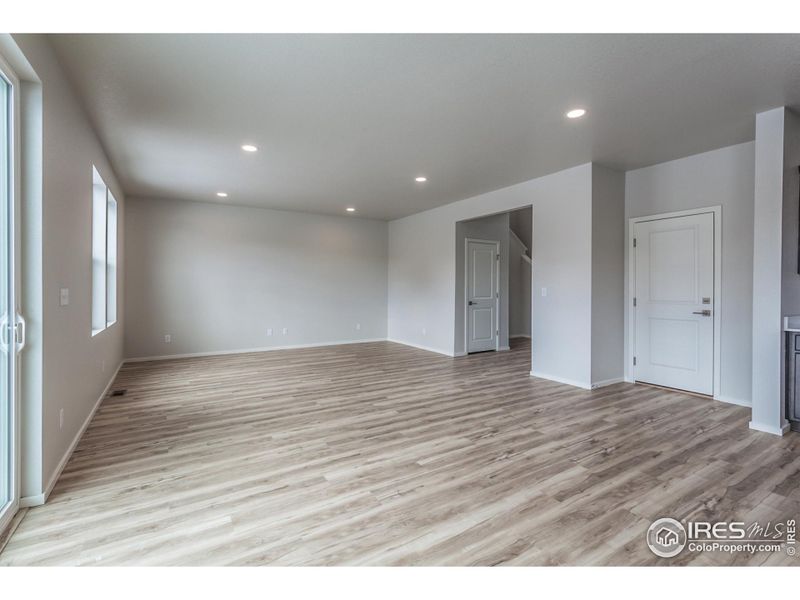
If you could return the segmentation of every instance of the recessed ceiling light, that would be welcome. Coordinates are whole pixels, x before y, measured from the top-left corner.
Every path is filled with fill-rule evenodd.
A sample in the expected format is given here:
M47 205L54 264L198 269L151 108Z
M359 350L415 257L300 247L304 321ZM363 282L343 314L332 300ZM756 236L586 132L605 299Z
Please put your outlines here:
M357 210L353 207L347 207L346 210L348 212L354 212Z
M254 145L249 144L245 144L241 146L242 150L246 151L247 152L255 152L259 149Z
M224 198L228 197L228 193L224 192L218 192L215 194L219 197Z
M423 176L420 176L415 178L415 181L419 183L423 183L427 181L427 178Z
M586 114L586 110L582 109L573 109L566 113L567 118L574 119L579 118L585 115Z

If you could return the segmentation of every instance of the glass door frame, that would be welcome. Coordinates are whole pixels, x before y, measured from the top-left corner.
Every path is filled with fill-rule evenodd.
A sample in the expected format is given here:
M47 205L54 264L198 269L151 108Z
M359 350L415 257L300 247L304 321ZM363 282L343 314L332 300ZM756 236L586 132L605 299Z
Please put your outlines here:
M8 343L8 367L9 371L8 392L11 401L10 412L10 458L9 463L11 467L10 490L10 502L0 507L0 536L4 532L19 508L20 494L20 387L19 354L25 343L25 322L19 313L21 282L20 255L20 147L19 143L20 135L20 81L11 67L0 54L0 76L11 85L9 130L11 143L9 155L10 161L8 191L10 196L8 210L8 227L9 231L8 252L10 275L8 279L8 309L9 321L6 325L7 331L0 332Z

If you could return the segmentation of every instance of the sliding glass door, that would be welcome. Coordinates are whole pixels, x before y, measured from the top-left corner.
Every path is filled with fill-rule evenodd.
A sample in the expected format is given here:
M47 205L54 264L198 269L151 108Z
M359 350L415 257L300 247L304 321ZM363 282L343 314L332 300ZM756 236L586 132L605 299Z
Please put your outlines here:
M0 534L5 529L18 507L19 494L18 483L18 436L17 369L17 355L21 347L20 343L24 334L22 321L17 316L16 310L15 227L15 151L14 136L16 131L14 116L16 85L9 70L0 59Z

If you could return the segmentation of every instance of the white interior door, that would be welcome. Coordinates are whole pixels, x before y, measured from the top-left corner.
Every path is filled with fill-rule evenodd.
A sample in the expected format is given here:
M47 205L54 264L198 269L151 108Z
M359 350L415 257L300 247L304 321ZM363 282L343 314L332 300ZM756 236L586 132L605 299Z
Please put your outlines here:
M466 281L467 291L466 295L467 305L466 309L467 325L467 352L471 353L498 349L498 333L499 259L499 242L467 240L467 249L466 266L467 272Z
M714 213L704 213L636 223L634 231L635 289L635 324L634 375L635 380L709 395L713 395L714 333Z

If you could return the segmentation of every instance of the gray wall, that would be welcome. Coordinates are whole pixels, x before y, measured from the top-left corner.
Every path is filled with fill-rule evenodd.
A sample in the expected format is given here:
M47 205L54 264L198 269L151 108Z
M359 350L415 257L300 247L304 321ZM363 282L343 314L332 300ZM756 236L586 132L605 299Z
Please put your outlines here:
M388 334L390 339L452 355L455 347L456 241L456 222L533 205L533 253L536 263L533 278L534 296L532 300L532 366L536 374L589 387L591 380L591 349L584 344L575 346L574 339L584 339L591 329L591 165L586 164L513 186L460 201L390 222L389 227L389 291ZM539 295L542 287L549 289L546 298Z
M523 243L512 235L510 239L509 250L509 337L530 337L531 331L531 281L532 275L531 264L522 257L527 256L529 251ZM531 211L528 212L532 222Z
M800 218L800 175L797 170L800 163L800 116L791 110L786 110L784 116L782 194L782 264L781 287L781 317L800 314L800 276L798 272L798 243L799 239L798 222ZM785 384L785 346L781 343L781 383ZM785 396L785 386L782 386L779 400L781 423L785 417L785 404L782 400Z
M788 109L785 114L784 135L783 194L782 237L783 241L782 256L782 312L784 316L800 314L800 276L798 272L798 243L799 237L798 224L800 220L800 175L797 170L800 163L800 115Z
M16 57L25 85L26 112L23 123L29 129L22 132L28 146L25 152L24 192L23 229L25 234L22 312L29 317L28 346L22 356L23 368L22 497L37 498L54 483L54 476L122 360L124 318L99 335L91 337L92 164L96 166L123 208L125 199L90 123L62 71L48 41L42 35L15 35L13 39L25 58ZM122 249L125 227L123 218L119 218L118 309L122 315L125 259ZM61 307L58 300L61 287L70 288L70 305ZM10 40L5 37L2 50L7 51ZM64 411L64 424L60 426L59 411ZM39 386L31 377L40 377Z
M722 206L722 284L721 319L721 389L716 392L720 399L739 404L750 405L751 389L753 266L753 228L754 142L748 142L632 171L626 172L626 228L629 218L720 205ZM628 260L628 249L626 244L625 273L627 290ZM625 302L626 320L626 344L628 325L628 306ZM629 367L626 363L626 375L630 376Z
M126 319L137 325L129 329L125 345L127 358L217 352L386 338L387 282L387 223L347 216L338 217L176 200L130 198L126 207L127 300ZM171 335L171 343L163 341L166 334Z
M509 289L509 213L502 213L497 215L456 223L456 271L454 341L455 354L465 353L465 274L466 238L496 241L500 243L499 284L500 288L499 325L499 349L509 349L509 308L510 304Z
M592 270L591 280L592 292L591 342L592 346L592 385L600 385L619 381L623 378L624 364L624 260L625 244L624 240L625 184L625 173L594 165L592 171L592 248L591 252Z
M522 209L509 212L509 219L510 227L527 249L527 254L529 257L532 247L533 220L532 215L532 207L527 207Z

